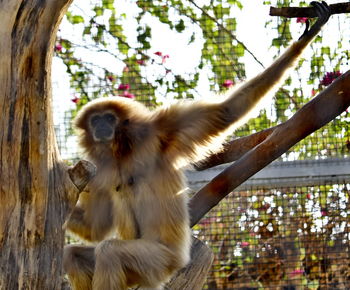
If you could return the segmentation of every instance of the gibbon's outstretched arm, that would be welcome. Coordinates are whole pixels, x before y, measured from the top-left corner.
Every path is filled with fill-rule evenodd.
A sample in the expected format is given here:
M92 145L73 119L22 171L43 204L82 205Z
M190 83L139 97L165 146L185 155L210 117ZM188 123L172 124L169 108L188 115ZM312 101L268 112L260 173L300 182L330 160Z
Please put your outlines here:
M215 137L224 131L229 128L235 128L245 121L247 116L263 98L267 94L275 89L277 85L283 81L287 72L296 62L303 51L318 33L330 17L328 6L324 1L322 3L316 2L310 2L316 9L318 14L318 18L316 22L309 31L308 26L302 36L294 43L263 72L228 94L228 96L223 102L216 104L207 104L200 102L187 105L179 104L173 106L166 110L161 110L156 117L156 122L159 129L162 133L161 139L162 139L164 150L172 153L175 157L186 154L191 158L195 157L195 144L200 145L211 136ZM175 143L177 146L170 146Z

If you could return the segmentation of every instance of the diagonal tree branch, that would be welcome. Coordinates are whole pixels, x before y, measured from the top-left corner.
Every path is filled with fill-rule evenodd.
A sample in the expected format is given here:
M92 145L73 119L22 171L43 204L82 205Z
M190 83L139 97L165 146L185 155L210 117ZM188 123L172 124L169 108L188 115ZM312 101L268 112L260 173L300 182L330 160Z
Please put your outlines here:
M313 7L281 7L283 8L270 7L270 16L279 16L291 18L300 17L305 17L312 18L317 17L316 9ZM350 11L350 3L348 2L343 2L345 3L340 3L329 5L331 14L336 14L349 13Z
M243 156L247 152L266 139L279 125L278 126L269 128L259 132L250 135L235 139L224 144L222 149L223 150L209 156L208 158L204 159L193 165L197 171L201 171L224 163L228 163L236 160Z
M300 109L294 116L284 123L278 126L259 144L245 154L234 163L217 176L208 184L195 194L190 201L191 221L192 226L196 224L209 210L215 206L228 194L250 177L259 171L281 155L298 142L304 138L329 122L344 111L350 104L350 70L336 80L315 98Z

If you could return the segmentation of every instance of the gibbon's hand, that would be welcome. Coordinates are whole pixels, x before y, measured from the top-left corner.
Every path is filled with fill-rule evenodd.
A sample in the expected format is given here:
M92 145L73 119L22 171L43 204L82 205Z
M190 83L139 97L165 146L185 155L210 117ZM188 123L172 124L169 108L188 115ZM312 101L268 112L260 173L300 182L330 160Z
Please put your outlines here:
M318 18L316 22L311 28L309 31L309 20L306 21L306 27L304 32L300 38L299 39L299 40L312 38L319 32L322 27L328 20L330 16L330 10L328 5L325 1L319 2L313 1L312 0L311 5L315 7L317 16Z

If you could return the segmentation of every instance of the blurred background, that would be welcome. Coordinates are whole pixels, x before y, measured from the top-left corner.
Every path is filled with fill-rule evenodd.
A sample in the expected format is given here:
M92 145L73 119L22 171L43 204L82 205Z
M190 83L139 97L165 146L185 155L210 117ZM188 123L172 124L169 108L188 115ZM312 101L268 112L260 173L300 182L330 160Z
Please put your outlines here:
M91 99L108 96L116 96L136 99L152 109L161 105L168 105L180 99L198 99L209 96L220 99L226 91L263 70L295 40L303 33L306 19L274 17L269 16L269 6L309 6L307 1L219 0L159 0L155 1L109 0L88 0L74 2L61 25L56 42L53 69L54 114L56 135L62 157L70 164L80 157L71 123L78 110ZM350 162L349 111L344 111L339 117L300 142L270 166L259 173L259 183L253 177L226 198L192 229L194 234L212 248L215 258L205 289L350 289L350 223L349 218ZM332 15L322 32L308 49L289 78L255 117L233 134L231 138L246 136L286 121L298 110L349 68L350 31L348 14ZM197 190L225 166L221 166L201 173L200 177L194 172L189 173L189 184L193 191ZM331 4L337 1L326 1Z

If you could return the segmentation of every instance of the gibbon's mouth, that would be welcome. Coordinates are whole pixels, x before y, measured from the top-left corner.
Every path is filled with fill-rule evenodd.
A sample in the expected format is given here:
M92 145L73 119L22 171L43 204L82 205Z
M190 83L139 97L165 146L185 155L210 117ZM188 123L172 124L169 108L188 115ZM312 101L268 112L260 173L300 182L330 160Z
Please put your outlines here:
M114 133L112 129L110 128L96 128L96 131L93 136L95 141L98 142L107 143L112 141L114 136Z
M99 139L98 138L94 138L95 142L97 143L104 144L108 144L112 142L113 138L107 138L109 139L105 138Z

